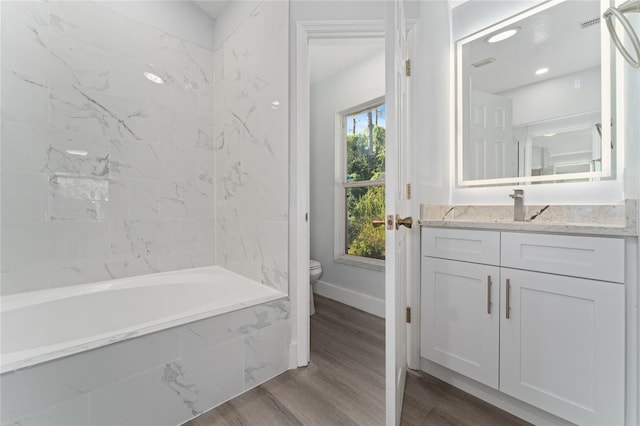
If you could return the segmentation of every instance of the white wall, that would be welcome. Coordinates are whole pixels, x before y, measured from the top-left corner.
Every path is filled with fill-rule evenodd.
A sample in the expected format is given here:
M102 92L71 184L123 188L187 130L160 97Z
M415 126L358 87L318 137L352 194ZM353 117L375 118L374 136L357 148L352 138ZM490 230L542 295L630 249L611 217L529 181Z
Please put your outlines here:
M384 20L384 1L371 0L373 1L343 0L293 0L291 3L290 16L293 27L297 21L316 21L347 20Z
M290 74L290 91L291 109L294 113L291 117L291 138L290 153L292 160L290 164L290 173L294 176L298 175L300 165L294 160L298 157L300 149L296 144L299 139L295 133L297 124L295 113L297 109L296 102L298 98L296 83L297 79L296 68L298 59L296 49L297 41L296 37L297 23L301 22L324 21L384 20L384 13L385 1L377 1L365 2L359 1L317 1L293 0L290 4L290 50L289 54ZM306 209L302 210L299 205L289 210L292 217L304 216ZM293 245L298 237L297 232L304 233L304 229L291 226L291 239ZM306 188L299 187L294 180L291 191L306 191ZM292 252L290 258L292 262L297 262L296 253ZM291 283L295 287L299 283ZM380 313L384 312L383 306ZM379 303L382 299L376 299Z
M342 289L378 299L377 305L383 306L384 294L384 272L334 262L334 225L335 151L335 115L339 112L385 95L385 79L384 52L382 47L380 53L354 66L348 66L341 71L311 85L311 114L310 155L311 168L310 183L310 209L311 257L321 262L323 269L322 283L317 284L317 292L331 296L330 291L346 294ZM313 46L309 52L313 56Z
M416 53L413 59L413 75L410 81L414 88L412 102L414 112L412 134L414 158L415 182L415 205L413 213L415 217L419 217L419 203L448 203L450 195L450 109L452 105L450 101L450 85L453 81L450 64L451 55L450 42L450 15L447 3L443 1L421 1L420 6L420 20L417 28Z
M624 91L626 95L624 108L625 112L624 116L624 120L626 124L624 133L626 150L625 153L625 192L629 198L640 198L640 88L640 70L633 68L621 58L620 54L616 53L618 60L618 66L624 70L625 79L624 86L618 86L617 91ZM640 32L640 14L627 14L636 32ZM627 42L625 46L631 46Z
M600 101L601 97L600 82L601 75L599 66L546 80L535 84L531 84L501 93L499 95L508 97L512 100L513 110L513 126L539 122L561 117L575 116L601 110ZM577 87L576 81L581 82Z

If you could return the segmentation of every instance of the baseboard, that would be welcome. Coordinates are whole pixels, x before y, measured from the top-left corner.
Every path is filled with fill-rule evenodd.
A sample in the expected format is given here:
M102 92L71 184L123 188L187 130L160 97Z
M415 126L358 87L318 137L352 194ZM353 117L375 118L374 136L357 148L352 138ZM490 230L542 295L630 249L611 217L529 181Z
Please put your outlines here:
M289 364L288 368L290 369L294 369L298 368L297 361L297 342L290 342L289 347Z
M314 284L314 293L348 305L381 318L384 318L385 312L385 301L371 296L362 294L333 284L322 281L319 281Z
M421 370L445 382L493 405L524 420L536 425L543 425L566 426L573 424L558 417L512 397L469 378L440 365L421 357L420 360L421 366Z

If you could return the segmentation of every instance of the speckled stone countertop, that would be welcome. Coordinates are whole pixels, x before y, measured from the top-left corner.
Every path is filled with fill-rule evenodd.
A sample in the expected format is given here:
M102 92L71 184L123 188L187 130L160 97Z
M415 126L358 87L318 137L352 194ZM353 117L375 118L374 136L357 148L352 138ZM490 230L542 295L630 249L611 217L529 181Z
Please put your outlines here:
M525 206L525 222L513 222L513 205L475 206L456 206L436 204L422 204L420 225L425 226L506 230L601 235L618 236L638 236L637 216L638 200L633 199L614 205L533 205Z

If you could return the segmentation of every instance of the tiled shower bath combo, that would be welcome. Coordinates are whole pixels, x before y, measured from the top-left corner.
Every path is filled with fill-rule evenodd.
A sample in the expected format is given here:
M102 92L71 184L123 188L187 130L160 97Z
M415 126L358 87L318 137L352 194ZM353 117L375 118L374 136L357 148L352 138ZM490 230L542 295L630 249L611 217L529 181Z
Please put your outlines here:
M86 344L85 351L57 349L59 358L41 357L34 363L1 371L1 424L103 425L112 424L179 424L288 369L289 335L288 266L288 2L262 2L213 50L130 18L99 2L2 2L2 217L2 293L6 301L22 301L29 292L41 291L53 300L76 285L96 283L136 288L138 276L178 270L195 271L215 266L246 278L240 298L225 307L225 297L211 297L222 304L208 311L212 316L181 324L155 317L154 324L167 323L169 329L117 333L109 339ZM63 323L94 324L129 310L153 308L154 296L132 297L133 292L108 309L99 303L87 313L64 309L65 318L44 318L39 326L51 333L71 334ZM21 325L3 321L3 335L7 334ZM145 71L163 79L162 85L144 78ZM176 275L176 286L187 286L186 278ZM266 300L259 296L262 285L269 291ZM37 314L38 304L26 306Z

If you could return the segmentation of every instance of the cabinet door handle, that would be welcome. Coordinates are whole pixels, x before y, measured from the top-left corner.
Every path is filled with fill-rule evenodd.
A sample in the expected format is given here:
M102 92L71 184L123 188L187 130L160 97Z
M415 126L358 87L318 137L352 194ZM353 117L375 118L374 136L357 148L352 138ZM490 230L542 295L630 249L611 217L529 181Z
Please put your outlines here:
M491 308L492 304L491 299L491 290L492 284L491 275L487 276L487 312L490 316L491 312Z
M506 319L510 319L510 279L507 278L506 281Z

